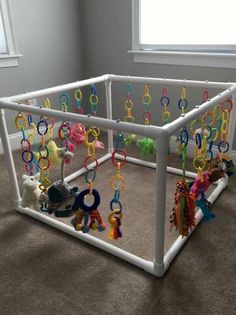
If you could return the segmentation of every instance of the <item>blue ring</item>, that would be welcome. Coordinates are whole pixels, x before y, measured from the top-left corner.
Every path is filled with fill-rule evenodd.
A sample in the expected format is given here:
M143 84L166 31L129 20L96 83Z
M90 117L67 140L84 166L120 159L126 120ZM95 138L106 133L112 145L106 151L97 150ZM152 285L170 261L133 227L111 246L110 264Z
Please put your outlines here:
M226 141L221 141L220 143L219 141L218 148L219 152L224 153L228 152L229 148L229 143ZM226 145L226 149L223 151L221 148L221 146L224 142Z
M89 194L89 189L85 189L76 196L75 199L74 203L72 207L72 211L76 211L80 208L85 212L90 212L97 209L100 203L100 196L97 190L93 189L92 192L93 197L94 195L94 202L93 204L89 206L84 203L84 197Z
M59 99L60 105L64 104L68 105L68 104L70 100L70 96L65 92L66 93L62 93L59 97ZM62 99L65 98L65 102L62 102Z
M31 163L34 157L33 154L33 152L29 150L24 150L22 153L22 160L27 164ZM26 161L24 157L25 153L30 153L31 157L30 160Z
M110 203L110 207L111 211L115 210L113 208L113 204L119 204L120 210L117 214L120 214L122 211L122 207L123 209L121 202L117 200L117 201L114 199L112 199Z
M37 125L37 128L38 134L42 136L42 135L46 135L46 134L48 130L48 124L46 120L45 119L41 119ZM45 124L45 128L46 128L44 132L45 133L41 133L40 129L40 125L43 124Z
M202 142L201 139L201 135L198 133L196 133L195 136L195 141L198 149L199 148L200 150Z
M188 104L188 103L187 99L183 98L185 99L181 99L178 101L178 105L179 109L186 109ZM180 105L183 103L185 103L185 105L183 106Z
M169 102L169 97L167 96L162 96L160 100L161 105L164 106L168 106L170 101ZM164 103L164 100L167 100L167 103Z
M181 129L180 140L181 140L181 144L183 144L187 145L188 143L189 137L186 127L184 127L182 131Z
M96 172L94 168L93 169L89 169L85 174L85 179L87 184L88 183L89 185L89 181L88 178L89 174L93 172L93 178L92 176L91 180L93 183L96 177Z

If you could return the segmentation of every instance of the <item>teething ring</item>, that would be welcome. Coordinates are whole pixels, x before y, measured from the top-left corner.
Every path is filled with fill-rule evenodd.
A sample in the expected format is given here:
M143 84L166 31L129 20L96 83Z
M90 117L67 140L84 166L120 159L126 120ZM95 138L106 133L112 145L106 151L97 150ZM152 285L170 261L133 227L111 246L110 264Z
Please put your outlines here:
M193 166L195 170L198 170L200 168L203 170L206 164L205 160L204 159L200 159L198 156L196 159L195 157L192 163ZM197 165L198 164L200 165Z
M143 96L143 103L146 104L150 104L151 102L152 97L151 96L150 94L146 94L144 95Z
M78 196L76 201L79 207L80 208L85 212L90 212L97 209L100 203L100 196L97 190L93 189L92 190L91 194L93 195L94 199L94 200L93 204L89 206L85 204L84 200L85 200L86 195L89 195L89 189L85 189L84 191L80 192Z
M61 107L63 104L67 106L69 102L70 98L68 94L67 93L63 93L59 96L59 100Z
M183 109L182 110L187 108L188 102L186 98L182 99L181 98L178 102L178 105L179 109Z

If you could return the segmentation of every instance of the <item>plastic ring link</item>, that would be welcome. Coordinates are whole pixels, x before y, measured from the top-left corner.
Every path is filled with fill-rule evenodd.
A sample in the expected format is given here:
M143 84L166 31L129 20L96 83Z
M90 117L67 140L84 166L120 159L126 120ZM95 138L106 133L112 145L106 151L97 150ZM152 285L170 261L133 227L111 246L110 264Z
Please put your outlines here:
M44 171L48 169L49 169L50 165L50 160L48 158L41 156L38 161L38 165L39 169ZM40 163L42 160L45 161L47 161L47 165L45 166L41 166Z
M75 92L75 94L74 95L77 102L82 100L82 91L80 89L76 89Z
M22 154L22 159L26 164L31 163L34 157L33 152L29 150L28 151L27 149L23 151ZM30 154L30 157L27 161L25 158L25 154Z
M114 211L113 205L116 204L114 205L119 205L119 209L117 208L115 209L120 211L116 213L118 214L121 213L123 209L122 205L120 201L116 201L113 199L112 201L111 199L110 206L111 211Z
M133 101L129 99L127 99L124 104L126 110L134 108L133 107Z
M162 96L160 100L161 105L164 106L168 106L170 101L168 96Z
M98 167L98 160L94 157L90 155L89 156L88 155L84 161L83 165L88 172L91 168L92 168L96 171ZM94 167L88 168L90 167L86 164L88 160L93 160L95 162L95 166Z
M150 104L152 99L152 98L150 94L147 94L143 95L143 103L146 104Z
M194 157L193 163L192 161L193 167L196 169L194 170L198 170L199 168L203 169L205 167L206 163L203 159L195 158ZM197 164L198 163L201 165L197 166Z
M89 98L89 100L90 104L95 105L97 105L98 101L98 96L95 94L91 94Z
M178 105L179 109L186 109L188 104L188 103L187 99L183 98L185 99L181 99L178 101Z
M142 117L143 115L143 120L146 120L146 118L149 122L151 120L152 116L151 112L150 111L147 111L143 112L143 113Z
M60 105L64 105L62 104L68 105L68 104L70 100L70 98L68 94L66 93L62 93L59 97L59 99Z
M228 152L229 148L229 143L226 141L221 141L220 143L219 141L218 148L219 152L224 153ZM226 148L223 148L224 145L226 145Z
M126 162L127 155L125 151L126 150L121 149L119 150L114 150L112 154L112 162L114 166L118 166L118 163L120 163L120 167L124 166L124 165ZM125 157L124 158L121 162L116 162L115 157L116 154L120 154L118 153L123 153L121 154Z
M189 137L186 127L185 127L181 130L180 137L181 144L185 144L183 145L187 146L189 139Z
M46 135L46 134L48 130L48 125L47 121L43 118L44 119L41 119L37 125L37 130L38 134L42 136L42 135ZM40 126L43 125L44 125L45 129L45 130L41 132L40 130Z
M21 113L19 112L16 117L15 120L15 124L18 130L20 130L24 128L25 130L28 126L28 123L26 118L23 113ZM22 119L22 126L19 122L20 119Z
M93 182L94 182L94 181L96 177L96 170L94 169L90 169L86 172L85 177L86 183L88 183L89 185L90 181ZM93 173L92 178L89 179L89 175L92 173Z
M112 177L111 182L111 186L114 191L117 191L115 190L119 189L119 191L123 191L125 187L125 180L121 175L117 174L116 175ZM115 185L115 183L119 183L121 185L119 186Z
M230 112L232 110L233 104L231 99L229 99L231 98L227 99L221 103L221 109L224 113L225 111ZM226 104L229 104L229 108L227 110L225 107Z
M22 139L21 142L21 147L22 151L26 150L31 151L31 145L29 140L27 139ZM24 147L24 143L23 145L24 141L27 145L27 147Z

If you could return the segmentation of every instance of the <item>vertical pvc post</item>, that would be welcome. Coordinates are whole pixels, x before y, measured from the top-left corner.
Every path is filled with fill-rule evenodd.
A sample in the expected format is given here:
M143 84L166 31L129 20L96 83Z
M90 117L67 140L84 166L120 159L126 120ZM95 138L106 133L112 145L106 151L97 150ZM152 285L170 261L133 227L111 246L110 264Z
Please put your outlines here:
M169 140L169 136L167 132L157 138L156 145L157 149L156 162L156 206L155 229L155 248L154 269L157 276L161 276L165 273L164 262L164 252L165 230L165 219L166 197L166 185L167 167L167 163Z
M234 138L236 130L236 93L234 93L233 95L232 93L232 98L233 106L230 115L229 125L228 134L228 138L227 140L229 144L229 151L231 154Z
M8 133L5 118L5 113L3 109L0 109L0 134L2 141L3 149L5 154L5 158L7 165L9 176L10 186L12 187L13 193L13 201L16 206L18 206L20 202L21 198L17 179L15 167L11 150L11 148Z
M106 99L106 111L107 117L108 119L112 119L112 99L111 84L111 80L109 79L105 81ZM108 129L107 134L108 132L108 153L110 153L110 155L113 151L113 130Z

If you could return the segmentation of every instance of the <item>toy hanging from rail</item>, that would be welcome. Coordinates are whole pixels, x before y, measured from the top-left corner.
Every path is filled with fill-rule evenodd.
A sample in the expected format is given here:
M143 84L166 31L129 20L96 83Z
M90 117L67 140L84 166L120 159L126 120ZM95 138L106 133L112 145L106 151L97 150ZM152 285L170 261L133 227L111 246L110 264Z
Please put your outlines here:
M116 146L112 154L112 162L116 169L116 174L112 177L111 182L111 187L114 193L114 195L110 203L110 208L111 212L108 218L108 221L110 225L108 236L109 239L115 240L122 237L122 233L120 228L121 224L121 220L123 216L123 206L120 199L121 192L125 189L125 180L121 173L121 167L123 167L126 162L126 153L124 149L124 137L122 132L117 132ZM120 162L116 162L116 154L123 154L123 160Z
M151 121L152 115L149 109L149 107L151 103L152 98L150 94L150 89L148 85L145 85L144 88L144 94L142 100L144 107L144 111L142 116L144 121L144 123L147 127L149 125ZM137 144L140 149L141 155L143 157L147 156L149 154L154 155L156 152L156 148L154 140L150 138L146 137L143 138L138 140L137 139Z

